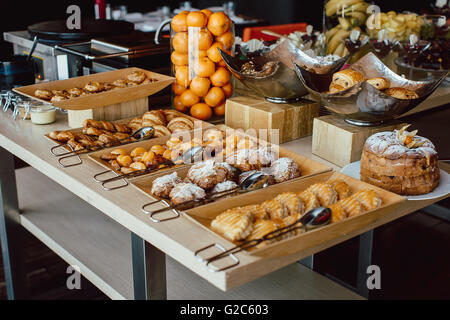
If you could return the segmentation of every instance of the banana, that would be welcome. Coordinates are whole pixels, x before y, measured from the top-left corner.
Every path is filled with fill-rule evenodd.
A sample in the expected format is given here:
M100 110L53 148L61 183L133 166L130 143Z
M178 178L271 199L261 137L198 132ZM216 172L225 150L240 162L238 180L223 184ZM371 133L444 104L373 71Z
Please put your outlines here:
M352 25L349 20L349 19L341 17L338 17L339 24L341 25L342 29L347 30L351 28L352 26Z
M347 14L350 12L353 12L358 11L364 13L366 13L369 4L365 2L361 2L354 5L347 7L343 8L345 9L343 11L341 6L337 12L337 15L342 15L342 13Z
M327 16L332 16L336 14L338 10L344 6L348 7L349 6L362 2L364 1L362 0L330 0L325 6L325 11Z
M340 43L336 49L336 50L332 53L341 57L343 57L343 53L346 48L345 47L344 43Z
M341 29L334 35L328 43L327 50L327 54L330 54L334 52L339 45L339 44L343 44L343 40L349 36L350 35L350 31L345 30Z
M367 16L365 13L358 11L354 11L356 12L351 12L347 14L346 13L346 17L351 17L352 19L350 20L352 23L352 25L357 26L363 25L366 21L367 20ZM353 18L355 20L352 20Z
M326 39L328 43L334 35L340 30L341 30L341 29L340 25L339 25L335 27L326 32Z

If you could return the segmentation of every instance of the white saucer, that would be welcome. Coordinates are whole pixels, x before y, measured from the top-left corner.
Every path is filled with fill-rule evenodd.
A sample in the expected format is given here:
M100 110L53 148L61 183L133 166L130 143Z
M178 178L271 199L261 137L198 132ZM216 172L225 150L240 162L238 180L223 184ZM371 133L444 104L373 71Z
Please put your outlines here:
M422 195L412 196L407 196L407 200L426 200L433 199L448 195L450 192L450 175L446 172L440 169L440 183L437 188L430 193ZM356 179L360 180L360 161L354 162L344 167L340 172Z

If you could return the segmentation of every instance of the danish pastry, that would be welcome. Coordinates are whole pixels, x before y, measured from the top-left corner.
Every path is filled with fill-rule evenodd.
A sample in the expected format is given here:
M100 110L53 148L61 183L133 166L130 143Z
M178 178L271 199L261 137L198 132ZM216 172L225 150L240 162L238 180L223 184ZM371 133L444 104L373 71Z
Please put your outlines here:
M84 90L88 91L89 92L94 93L99 92L104 90L104 84L99 82L89 82L89 83L85 85Z
M351 69L347 69L340 71L333 74L332 81L333 83L338 85L344 88L345 89L349 88L363 81L364 80L364 76L359 72Z
M317 208L321 206L319 201L315 194L310 191L306 190L305 191L298 193L297 196L301 199L304 204L305 209L303 210L306 212L307 212L313 209Z
M244 212L239 208L235 208L224 212L215 218L211 223L211 227L216 231L222 234L226 238L232 241L236 241L243 240L248 237L251 233L253 229L253 218L251 212Z
M270 165L274 159L273 155L265 149L240 149L232 154L226 158L226 162L244 172L254 170L260 170L262 167Z
M269 219L269 217L266 210L260 205L258 204L253 204L255 205L251 205L243 207L242 210L248 211L251 212L251 213L255 219L265 219L265 220Z
M238 170L227 163L225 162L219 162L221 163L216 163L217 167L220 169L224 170L226 175L226 179L231 181L235 181L238 177Z
M342 207L349 218L350 217L355 216L360 214L364 211L359 201L356 200L351 197L338 201L338 203L342 206Z
M326 207L337 202L337 193L329 184L323 183L318 183L309 187L307 190L314 194L318 199L320 203L320 205Z
M174 173L157 178L153 181L151 190L151 194L157 197L162 198L168 198L172 190L177 184L181 183L181 179L178 176L177 172L174 172Z
M236 189L238 188L238 186L235 182L231 181L224 181L214 186L214 187L211 192L211 193L215 194L224 192Z
M398 99L407 100L414 99L418 99L419 97L419 95L413 91L409 90L405 88L397 87L393 87L388 89L385 91L386 94Z
M34 95L38 98L49 101L52 99L53 95L53 93L51 91L43 89L39 89L35 91Z
M272 163L271 167L271 171L274 178L277 183L281 183L290 180L300 177L301 173L297 163L293 160L285 157L286 158L281 158Z
M330 211L331 209L332 215L331 221L332 223L340 221L346 218L347 216L347 214L344 209L341 203L339 202L336 203L329 206Z
M200 200L205 198L206 194L204 190L198 186L192 183L187 183L183 182L176 185L170 192L169 197L173 205L175 205L183 203L194 200Z
M50 100L50 102L54 103L56 102L60 102L68 99L67 98L66 96L58 95L54 95Z
M257 219L253 224L253 229L251 233L248 237L247 240L256 240L261 238L268 234L277 230L278 228L277 224L271 220ZM276 241L275 239L270 239L272 240L267 240L258 244L255 248L260 248Z
M352 198L360 202L363 208L368 211L373 210L381 206L382 204L382 200L378 194L373 190L363 190L365 191L360 191L352 195Z
M286 207L276 200L269 200L262 203L261 206L264 208L271 219L282 219L289 215L289 212Z
M217 184L225 181L227 177L227 172L221 168L217 166L214 160L207 160L194 165L190 168L187 174L187 178L192 182L204 189L209 189L213 188Z
M139 84L143 82L146 78L146 77L145 73L139 71L135 71L127 76L127 79L132 82Z
M389 88L390 86L390 82L388 79L381 77L374 77L376 78L371 78L365 81L370 84L379 90L384 90Z
M331 82L329 88L329 93L331 94L336 93L342 91L343 91L347 88L342 87L342 86L335 83Z
M127 86L127 81L123 79L119 79L117 80L116 80L112 83L115 87L120 88L126 88Z
M332 186L332 188L336 191L338 196L338 200L344 199L350 196L351 192L350 188L346 182L339 180L334 180L332 181L328 181L328 184Z
M304 205L302 200L294 193L290 192L286 192L281 194L274 198L274 200L275 200L282 204L285 208L289 215L302 214L304 213Z

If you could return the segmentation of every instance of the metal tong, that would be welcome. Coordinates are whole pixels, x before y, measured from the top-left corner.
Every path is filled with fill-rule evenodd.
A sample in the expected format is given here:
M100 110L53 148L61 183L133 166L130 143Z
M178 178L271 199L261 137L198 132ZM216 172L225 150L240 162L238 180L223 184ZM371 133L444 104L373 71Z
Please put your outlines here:
M300 219L288 226L281 228L269 233L258 239L249 240L227 250L219 244L215 243L207 246L196 251L194 254L200 261L206 264L210 271L215 272L220 272L236 266L240 263L238 258L234 255L240 252L253 248L265 241L270 241L281 237L297 230L303 229L306 231L320 227L329 223L331 219L331 211L329 208L321 207L319 208L313 209L304 214ZM214 268L210 267L211 263L225 258L230 257L234 262L231 264L221 268ZM222 250L223 252L205 259L199 256L200 253L213 247L216 247Z

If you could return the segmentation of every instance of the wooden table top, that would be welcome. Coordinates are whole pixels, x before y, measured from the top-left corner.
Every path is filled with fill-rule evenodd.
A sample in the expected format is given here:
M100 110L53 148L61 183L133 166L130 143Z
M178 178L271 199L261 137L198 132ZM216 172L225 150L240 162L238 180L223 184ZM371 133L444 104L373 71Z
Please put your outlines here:
M288 256L265 258L254 256L244 253L237 254L241 264L224 272L210 272L194 255L195 251L209 244L222 241L220 237L194 224L185 217L158 224L151 222L147 216L141 212L141 206L148 202L149 198L131 186L113 191L104 191L99 184L93 181L93 175L104 169L83 155L83 165L69 168L63 168L59 166L57 159L50 154L50 148L55 144L43 135L54 130L64 130L68 129L64 116L59 115L56 124L42 126L34 125L29 121L13 121L8 113L1 113L0 120L0 146L23 160L45 175L101 211L106 215L127 229L133 232L218 288L225 291L244 284L276 270L280 269L305 257L318 252L384 224L436 202L443 198L423 201L405 201L393 212L356 232L349 233L305 251L296 253ZM282 145L286 148L323 163L337 170L341 169L311 154L311 137L307 137Z

